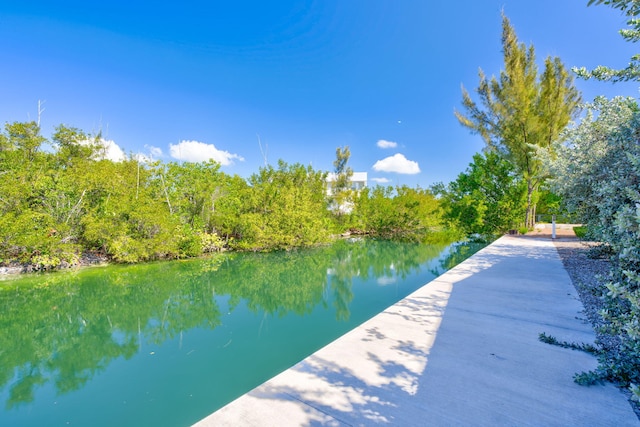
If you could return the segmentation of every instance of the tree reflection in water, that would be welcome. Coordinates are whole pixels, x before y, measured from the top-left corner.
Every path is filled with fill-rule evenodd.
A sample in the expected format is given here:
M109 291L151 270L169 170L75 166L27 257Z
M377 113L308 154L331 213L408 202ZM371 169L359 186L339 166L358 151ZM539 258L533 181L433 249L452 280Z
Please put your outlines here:
M370 240L338 241L331 246L304 250L273 253L228 253L205 259L85 269L75 272L38 275L0 282L0 389L7 389L6 410L35 401L35 390L50 382L59 395L81 388L118 358L129 359L138 353L143 342L160 344L194 328L212 330L223 324L223 318L242 304L252 313L278 317L310 315L319 308L332 309L337 322L348 322L354 308L354 280L365 283L388 283L400 281L426 267L435 276L450 268L479 249L481 245L431 245Z

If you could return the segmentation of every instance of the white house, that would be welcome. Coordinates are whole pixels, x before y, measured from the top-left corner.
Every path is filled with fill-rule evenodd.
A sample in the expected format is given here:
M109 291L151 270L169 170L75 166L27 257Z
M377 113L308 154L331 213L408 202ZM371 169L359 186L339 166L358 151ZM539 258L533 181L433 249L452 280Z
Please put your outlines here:
M368 173L366 172L353 172L353 173L350 179L351 185L351 190L358 191L366 187L367 187ZM327 182L327 195L333 195L333 185L336 180L336 173L328 173L326 180Z
M367 172L354 172L350 179L351 185L351 189L357 192L361 190L367 186ZM349 201L345 201L339 206L334 205L330 208L341 213L346 214L351 212L353 208L353 203ZM333 190L336 179L336 173L329 173L326 178L327 184L327 196L333 195Z

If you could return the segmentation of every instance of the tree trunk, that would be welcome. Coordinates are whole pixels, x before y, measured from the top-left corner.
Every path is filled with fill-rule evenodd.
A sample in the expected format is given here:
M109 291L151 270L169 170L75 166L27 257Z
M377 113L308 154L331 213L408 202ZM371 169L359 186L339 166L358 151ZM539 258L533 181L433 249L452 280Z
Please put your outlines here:
M532 188L528 183L527 194L527 202L525 218L525 227L529 228L531 202L532 198Z
M536 206L533 202L533 193L537 190L535 185L529 180L527 183L527 203L525 221L525 226L531 230L535 225L535 216Z

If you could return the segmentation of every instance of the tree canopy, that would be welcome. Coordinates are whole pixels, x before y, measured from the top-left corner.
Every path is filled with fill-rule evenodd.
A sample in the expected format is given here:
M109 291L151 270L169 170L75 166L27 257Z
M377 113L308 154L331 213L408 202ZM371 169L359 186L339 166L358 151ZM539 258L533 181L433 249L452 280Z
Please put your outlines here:
M327 173L299 164L278 163L277 167L266 165L247 179L224 173L217 162L184 163L151 161L132 156L117 162L105 159L103 141L100 134L90 135L76 128L64 125L57 126L49 142L43 135L37 122L6 123L0 139L0 264L23 263L39 270L76 264L83 253L96 254L118 262L131 263L148 260L190 257L225 249L267 251L322 244L352 227L354 218L361 220L363 233L406 238L408 228L415 239L440 231L435 225L441 220L433 196L422 190L397 189L373 190L383 196L370 200L354 214L342 215L328 207L337 200L327 196ZM346 148L337 148L336 170L340 192L340 203L354 204L349 178L352 172L347 163L351 152ZM379 219L382 209L396 199L401 201L392 226ZM54 150L43 150L43 146L51 146Z
M547 151L553 150L552 143L576 113L581 99L578 91L573 85L573 80L558 57L547 57L544 62L544 71L539 75L533 46L528 47L518 41L516 34L507 17L503 15L502 26L502 38L504 69L498 78L494 77L488 79L482 70L479 71L480 82L477 90L478 102L474 101L463 86L463 102L464 112L455 111L456 116L462 125L481 136L486 144L486 150L499 153L503 158L512 163L527 184L526 213L524 220L525 226L533 226L537 191L546 177L537 153L540 149Z
M452 226L461 230L468 235L478 234L483 235L496 235L516 228L521 221L524 209L524 200L526 196L526 184L516 172L514 166L496 152L488 152L483 154L476 154L466 171L458 175L457 179L446 186L441 186L439 191L442 197L442 205L445 219L449 221Z

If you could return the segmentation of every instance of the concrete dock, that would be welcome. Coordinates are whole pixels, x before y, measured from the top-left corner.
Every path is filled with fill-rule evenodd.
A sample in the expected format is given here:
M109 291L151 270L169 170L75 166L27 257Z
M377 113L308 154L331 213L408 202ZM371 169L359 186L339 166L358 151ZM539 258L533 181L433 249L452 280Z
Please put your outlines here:
M381 425L410 426L640 426L639 421L623 393L611 384L586 387L573 382L574 373L595 369L598 361L589 354L539 342L538 335L543 332L563 342L593 343L595 335L581 312L582 305L551 239L505 236L386 310L297 364L199 422L196 426L358 426Z

